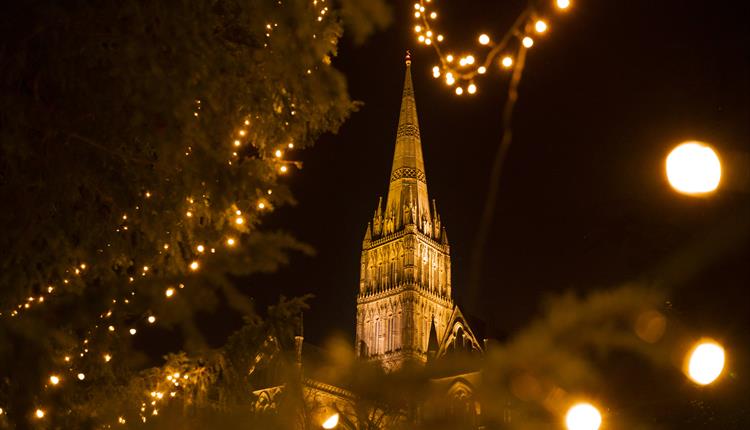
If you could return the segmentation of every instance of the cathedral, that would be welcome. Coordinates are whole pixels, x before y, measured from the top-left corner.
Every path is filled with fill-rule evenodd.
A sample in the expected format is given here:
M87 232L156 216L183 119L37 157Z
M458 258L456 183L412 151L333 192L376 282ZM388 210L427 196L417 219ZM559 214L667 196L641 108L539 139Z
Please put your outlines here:
M481 351L482 347L452 299L450 249L446 229L442 224L435 201L429 199L416 105L410 69L410 60L407 55L405 77L387 198L384 206L381 198L371 221L368 225L362 247L359 290L357 301L356 345L358 357L381 362L386 369L397 369L406 361L426 362L430 352L438 358L454 347Z
M452 298L450 247L445 227L438 212L435 200L430 201L414 91L410 69L411 61L407 53L405 64L405 75L396 135L393 160L385 202L380 198L371 220L367 224L361 251L360 277L356 305L355 353L357 360L380 365L385 372L394 372L405 366L433 366L454 352L481 356L485 348ZM356 397L340 380L329 381L315 373L305 358L314 347L304 344L301 334L296 340L296 357L307 404L323 420L350 408ZM477 370L463 369L451 374L437 374L430 378L430 384L446 402L447 409L461 416L462 428L481 428L479 421L480 405L475 399L474 388L481 376ZM283 383L254 391L256 409L271 410L277 407L277 396L285 390ZM421 415L429 414L429 407L418 406Z

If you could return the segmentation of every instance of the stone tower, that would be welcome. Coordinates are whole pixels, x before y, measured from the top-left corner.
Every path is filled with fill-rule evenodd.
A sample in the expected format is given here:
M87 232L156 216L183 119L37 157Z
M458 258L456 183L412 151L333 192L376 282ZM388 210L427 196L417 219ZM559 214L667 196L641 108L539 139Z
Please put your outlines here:
M360 282L357 307L356 343L358 356L379 361L388 369L396 369L406 361L426 362L428 351L433 351L438 339L442 339L450 322L454 306L451 296L451 274L449 248L446 232L437 213L435 202L429 200L415 100L410 69L411 60L407 53L405 77L394 154L387 199L384 208L381 197L371 221L368 225L362 247Z

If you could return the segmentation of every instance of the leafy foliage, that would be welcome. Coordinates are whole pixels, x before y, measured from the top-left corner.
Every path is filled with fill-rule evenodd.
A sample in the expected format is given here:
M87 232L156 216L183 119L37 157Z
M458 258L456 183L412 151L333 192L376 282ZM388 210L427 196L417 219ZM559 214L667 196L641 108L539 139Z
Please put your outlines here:
M129 374L145 365L144 357L134 350L128 330L148 325L147 318L155 315L164 327L179 327L188 351L203 348L193 316L200 310L210 311L222 300L249 316L255 314L250 302L235 288L227 276L274 270L286 261L286 250L310 251L285 233L260 230L262 215L278 206L295 202L280 176L301 166L293 157L322 133L335 132L355 106L348 96L344 76L329 64L343 30L333 5L302 0L276 1L217 0L192 2L76 2L69 4L43 0L2 5L0 18L3 43L0 49L0 198L3 202L0 271L0 401L11 421L24 422L37 407L45 407L49 423L64 417L70 428L97 421L91 410L74 407L97 386L112 390L129 385ZM62 375L63 385L52 389L47 380L52 373ZM356 22L364 34L376 26ZM85 382L77 382L77 373L85 373ZM380 24L387 22L378 15L371 18Z

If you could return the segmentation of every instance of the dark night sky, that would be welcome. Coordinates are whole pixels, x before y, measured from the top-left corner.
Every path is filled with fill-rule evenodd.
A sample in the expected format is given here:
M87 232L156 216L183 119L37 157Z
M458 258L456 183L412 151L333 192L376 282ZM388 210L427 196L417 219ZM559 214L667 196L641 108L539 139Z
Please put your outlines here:
M747 349L750 307L745 290L750 284L747 218L740 220L746 234L730 222L750 210L750 187L730 177L718 194L703 200L674 194L664 179L662 163L670 147L686 139L711 141L727 161L750 154L750 40L748 3L671 0L574 1L571 11L550 18L550 32L531 49L521 86L514 122L514 140L504 174L494 223L485 256L481 295L488 309L464 309L470 313L483 314L495 335L506 336L533 318L546 294L571 290L584 291L645 279L671 286L676 315L700 331L724 339L732 349ZM387 191L402 86L404 48L413 49L413 73L430 196L436 199L452 244L453 291L459 304L465 303L470 251L485 197L491 161L500 139L500 116L508 75L495 73L480 81L478 95L458 97L429 75L436 56L414 40L408 3L399 2L395 24L357 48L346 43L335 63L346 73L353 97L365 103L336 136L324 136L314 148L299 155L305 168L289 177L300 205L278 211L268 219L271 226L288 230L317 249L317 257L294 256L291 265L277 274L249 279L245 290L260 299L311 292L316 296L305 318L306 338L316 343L337 330L353 338L361 241L378 199ZM476 35L484 31L497 37L522 8L523 1L464 1L439 1L443 27L455 51L475 46ZM678 259L676 278L663 263L684 254L688 259ZM736 363L748 359L736 352ZM690 249L709 250L698 255Z

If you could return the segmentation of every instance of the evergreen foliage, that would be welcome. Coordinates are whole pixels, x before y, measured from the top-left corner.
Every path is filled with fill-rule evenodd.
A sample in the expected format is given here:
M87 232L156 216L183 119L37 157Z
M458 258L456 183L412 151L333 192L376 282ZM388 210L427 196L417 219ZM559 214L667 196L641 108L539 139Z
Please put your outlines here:
M194 318L197 311L211 311L223 300L253 320L258 318L248 298L235 288L227 276L277 270L290 250L310 251L286 233L262 230L262 214L294 201L281 176L300 167L298 150L310 146L321 133L335 132L356 105L348 96L344 76L330 64L343 30L341 4L307 0L264 1L226 0L162 2L127 0L116 2L58 2L41 0L3 4L0 14L0 87L0 198L3 202L0 271L0 399L5 424L33 421L35 408L45 408L44 422L71 429L112 422L105 408L96 410L90 400L121 393L126 400L137 389L147 389L148 376L132 379L147 361L133 345L129 330L147 327L151 315L162 328L173 328L183 335L182 348L189 352L204 350ZM348 0L342 3L358 38L388 23L387 8L379 2ZM169 357L167 367L182 366L189 354ZM51 374L60 375L60 386L50 387Z

